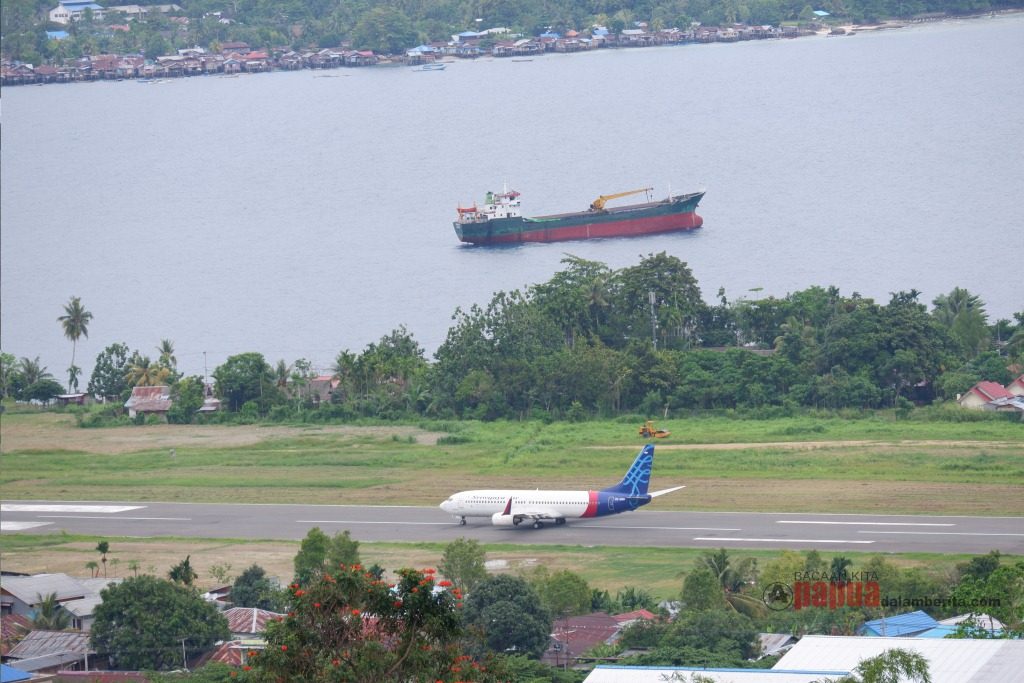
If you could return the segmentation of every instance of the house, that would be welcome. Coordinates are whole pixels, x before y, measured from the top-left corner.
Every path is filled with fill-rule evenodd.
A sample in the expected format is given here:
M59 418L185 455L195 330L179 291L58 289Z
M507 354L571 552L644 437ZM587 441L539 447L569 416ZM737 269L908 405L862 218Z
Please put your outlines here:
M934 628L938 626L938 622L924 611L917 611L865 622L862 626L857 629L857 636L872 636L901 637L914 636Z
M584 680L584 683L662 683L666 681L711 681L715 683L818 683L822 681L837 680L846 675L848 671L837 671L834 666L824 670L793 671L759 670L755 669L636 666L597 665Z
M793 646L800 639L792 634L784 633L759 633L758 638L760 645L761 654L759 658L775 656L781 654Z
M153 414L165 417L172 404L169 386L162 385L160 386L142 386L134 387L131 395L124 405L128 412L129 417L133 419L137 415Z
M104 8L90 0L67 0L59 3L57 7L49 11L48 16L50 22L66 25L74 21L80 20L87 10L92 12L93 17L97 19L103 18Z
M614 616L600 611L587 615L565 618L554 621L552 625L551 641L547 650L541 658L542 662L555 666L573 665L581 656L598 645L614 642L622 628Z
M1012 399L1014 395L1000 384L996 382L988 381L981 381L976 384L964 394L958 398L958 402L962 407L976 409L985 409L990 402L1000 399Z
M40 574L30 576L0 576L0 612L4 617L13 614L32 618L41 601L51 595L56 595L56 603L61 604L84 598L88 594L88 590L79 580L62 573Z
M84 393L70 393L68 394L61 394L55 397L58 404L63 406L72 405L86 405L88 394ZM53 71L47 71L47 75L51 75L56 76L56 69L52 67L47 67ZM36 69L37 75L43 75L39 72L46 67L40 67Z
M1024 373L1012 381L1006 388L1007 391L1015 396L1024 396Z
M10 651L8 658L19 670L34 673L54 673L61 670L87 670L89 657L96 654L89 646L89 635L85 633L66 631L48 631L36 630L30 632Z

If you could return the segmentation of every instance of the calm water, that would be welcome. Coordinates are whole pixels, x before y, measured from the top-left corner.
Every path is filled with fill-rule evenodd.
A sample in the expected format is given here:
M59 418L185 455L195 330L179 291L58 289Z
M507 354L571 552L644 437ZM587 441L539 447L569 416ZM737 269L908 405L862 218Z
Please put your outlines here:
M161 338L173 339L183 371L202 374L204 350L210 370L231 354L255 349L273 361L303 357L326 369L340 349L358 350L403 323L430 353L442 343L456 307L487 302L494 291L547 280L567 252L618 267L636 264L639 255L665 250L689 263L709 300L722 285L732 300L831 284L887 302L889 292L917 287L926 301L959 285L981 295L993 317L1007 317L1024 306L1017 274L1024 251L1020 198L1024 182L1024 16L952 22L851 37L618 51L514 61L459 62L433 74L395 68L200 78L147 85L130 82L4 89L2 115L2 347L18 356L36 356L60 379L71 355L56 320L69 296L78 294L95 317L77 355L87 379L97 352L116 340L153 354ZM598 195L654 184L659 194L705 187L704 229L690 234L493 249L462 247L450 227L458 202L469 203L506 182L523 193L524 212L533 215L584 208Z

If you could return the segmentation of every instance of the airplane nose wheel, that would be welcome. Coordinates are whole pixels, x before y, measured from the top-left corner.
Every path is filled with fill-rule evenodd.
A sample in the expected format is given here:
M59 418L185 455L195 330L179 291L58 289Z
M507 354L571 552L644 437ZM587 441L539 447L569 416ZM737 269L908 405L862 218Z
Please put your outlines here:
M467 522L465 517L461 517L459 522L461 526L465 526Z

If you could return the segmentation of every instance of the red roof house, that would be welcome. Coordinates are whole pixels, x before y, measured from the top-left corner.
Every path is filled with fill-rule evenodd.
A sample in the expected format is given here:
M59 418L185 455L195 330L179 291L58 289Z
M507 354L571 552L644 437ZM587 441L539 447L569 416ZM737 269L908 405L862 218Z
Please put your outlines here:
M983 381L976 384L957 400L962 407L979 409L983 408L988 404L993 401L1001 399L1011 399L1015 395L998 383L990 381Z

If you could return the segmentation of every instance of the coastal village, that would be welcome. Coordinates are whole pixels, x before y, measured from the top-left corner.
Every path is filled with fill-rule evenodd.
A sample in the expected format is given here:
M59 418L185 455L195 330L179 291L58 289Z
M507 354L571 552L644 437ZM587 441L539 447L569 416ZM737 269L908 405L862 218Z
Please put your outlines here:
M832 28L813 22L796 26L747 25L703 26L698 24L654 30L642 21L615 33L600 25L581 31L547 32L531 37L515 34L505 26L459 33L446 40L410 47L404 54L384 55L342 44L336 47L298 50L283 46L254 46L244 42L224 42L211 49L196 46L167 55L119 54L95 54L67 60L59 64L32 64L7 60L0 62L0 83L4 86L108 80L136 79L145 82L190 76L235 76L262 72L388 65L409 66L438 71L454 60L487 57L526 60L548 53L571 53L612 48L634 48L701 43L716 43L791 38L820 34L853 35L854 28ZM190 18L176 15L182 9L174 4L145 6L129 5L103 7L93 2L60 2L49 14L50 23L69 26L89 13L91 20L105 19L122 23L106 23L109 31L131 31L132 22L146 12L161 12L172 24L187 26ZM65 30L46 31L50 41L66 40L70 34ZM817 17L823 21L829 14L818 10Z

